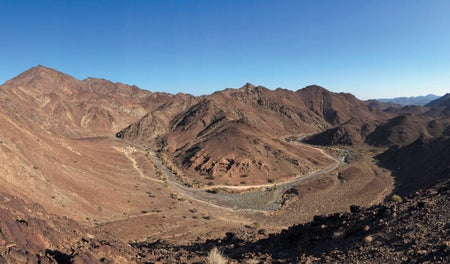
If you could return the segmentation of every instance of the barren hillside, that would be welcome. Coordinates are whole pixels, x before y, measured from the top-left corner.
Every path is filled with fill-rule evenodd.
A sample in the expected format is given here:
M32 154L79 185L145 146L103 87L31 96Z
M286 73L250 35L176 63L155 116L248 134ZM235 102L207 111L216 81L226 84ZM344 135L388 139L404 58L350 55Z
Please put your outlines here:
M343 219L358 226L373 218L358 213L359 220L344 213L353 205L364 207L379 204L395 192L404 194L449 178L448 157L449 122L445 102L419 109L405 107L397 111L387 111L385 106L359 100L351 94L334 93L316 85L295 91L280 88L273 90L247 83L241 88L230 88L200 97L183 94L175 95L145 91L133 86L92 78L78 80L68 75L43 66L37 66L0 85L0 200L0 262L15 263L94 263L203 262L213 243L223 247L234 260L239 261L255 257L264 262L318 260L317 250L327 251L336 244L327 240L333 229L313 237L322 247L301 251L292 247L274 254L272 242L292 236L292 241L299 241L297 227L281 232L290 226L305 224L299 229L315 233L315 215L342 214L328 219L330 226ZM337 252L329 259L354 256ZM338 238L337 243L348 243L345 236ZM235 245L243 245L241 252ZM441 204L441 195L436 201Z

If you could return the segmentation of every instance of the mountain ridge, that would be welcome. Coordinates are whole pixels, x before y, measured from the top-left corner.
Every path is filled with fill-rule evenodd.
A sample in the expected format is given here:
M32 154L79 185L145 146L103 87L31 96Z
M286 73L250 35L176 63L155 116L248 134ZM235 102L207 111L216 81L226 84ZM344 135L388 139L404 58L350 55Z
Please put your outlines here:
M300 156L301 149L306 156L309 151L300 145L291 146L289 151L283 143L283 136L287 137L292 135L307 134L322 130L348 120L357 113L362 117L372 120L390 116L381 111L369 109L366 103L349 94L341 93L333 93L317 85L310 86L294 91L280 89L274 91L261 86L255 86L248 83L237 89L226 89L201 98L200 101L185 111L173 116L169 130L155 127L162 122L151 113L146 118L118 133L118 137L131 139L130 132L141 141L147 139L146 144L155 145L150 139L162 142L161 148L176 166L187 173L189 177L208 185L211 179L228 184L241 184L243 175L252 175L245 178L245 184L261 184L270 180L280 180L299 171L305 173L315 169L314 163L321 164L328 159L310 156L306 159ZM150 124L154 125L147 136L134 133ZM157 134L154 130L166 132Z
M238 262L253 257L262 261L286 262L321 259L317 252L306 247L288 247L283 251L272 245L278 241L317 242L326 256L323 260L344 257L350 259L360 251L343 252L349 247L339 244L361 240L362 233L351 228L350 222L359 228L371 219L391 221L377 216L389 206L391 218L394 206L382 205L374 210L359 208L375 205L397 193L404 195L448 178L450 123L445 103L429 107L397 107L372 101L362 101L347 93L334 93L314 84L295 91L281 88L273 90L247 83L239 88L229 88L204 96L150 92L137 87L95 78L78 80L67 74L42 66L36 66L0 86L0 184L0 262L93 263L178 261L182 262L203 261L213 243L237 252L226 252ZM407 243L388 233L401 248L410 248ZM438 195L429 198L430 205L436 202L441 204L445 197ZM234 241L246 246L239 250L226 243ZM402 251L395 253L417 259L417 255ZM194 255L175 245L186 245ZM374 232L375 241L387 242ZM345 236L339 235L340 227L345 227ZM433 251L443 243L425 248ZM310 238L302 240L302 231ZM439 192L446 185L431 190ZM350 210L355 217L343 213ZM377 244L391 251L388 245ZM156 257L154 252L166 252ZM318 216L332 214L329 218ZM368 214L357 213L367 210Z
M438 99L440 96L432 94L427 94L429 95L422 96L402 97L390 98L386 98L376 99L381 102L388 103L390 102L398 104L405 106L406 105L421 105L423 106L434 100Z

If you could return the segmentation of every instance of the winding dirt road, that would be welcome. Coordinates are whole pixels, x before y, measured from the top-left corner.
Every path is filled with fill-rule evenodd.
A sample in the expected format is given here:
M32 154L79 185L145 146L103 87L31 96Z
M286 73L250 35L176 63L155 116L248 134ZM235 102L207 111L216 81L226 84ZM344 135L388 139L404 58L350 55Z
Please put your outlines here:
M200 188L200 189L205 190L221 189L236 190L248 190L262 188L272 188L276 186L294 183L298 183L316 176L323 174L328 173L338 168L342 164L345 159L345 156L338 159L325 152L324 150L319 148L304 144L298 141L291 141L288 143L294 144L298 144L309 148L321 153L324 157L325 156L335 162L326 168L307 174L300 174L295 177L289 179L281 182L272 183L255 185L236 186L224 185L211 185Z
M153 152L148 152L147 156L156 168L164 174L166 181L161 180L149 177L139 168L136 159L131 155L135 152L139 150L134 146L123 148L114 147L114 149L124 154L132 163L134 168L141 177L159 183L166 183L179 195L192 200L228 210L250 212L250 213L271 211L279 209L281 205L282 196L286 191L304 181L320 175L328 173L336 169L343 163L341 159L333 157L319 148L311 146L306 146L319 152L334 161L331 165L324 169L316 171L306 175L299 175L283 182L255 185L239 186L217 185L200 188L193 188L186 185L166 167L160 158ZM246 192L240 193L229 193L224 191L214 192L207 192L212 189L216 189L241 190ZM302 144L298 142L293 142L295 143Z
M164 183L164 181L152 178L144 174L141 169L137 166L137 162L135 158L131 155L138 150L134 147L125 148L113 147L116 150L124 154L132 163L133 167L138 174L139 174L141 178L146 179L157 182L162 183Z

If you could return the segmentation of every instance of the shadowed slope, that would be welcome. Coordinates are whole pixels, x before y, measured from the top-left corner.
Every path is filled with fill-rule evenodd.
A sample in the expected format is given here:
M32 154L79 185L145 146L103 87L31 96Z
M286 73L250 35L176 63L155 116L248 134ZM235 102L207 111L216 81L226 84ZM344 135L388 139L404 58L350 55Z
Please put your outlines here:
M447 94L427 104L428 105L425 106L433 108L426 114L429 115L433 116L440 115L444 115L448 117L450 116L450 93Z
M401 194L408 194L416 191L424 186L428 186L437 182L438 180L450 178L450 133L445 136L434 139L428 139L420 138L408 145L401 147L392 147L384 153L376 156L382 165L392 170L396 180L396 188L395 192Z

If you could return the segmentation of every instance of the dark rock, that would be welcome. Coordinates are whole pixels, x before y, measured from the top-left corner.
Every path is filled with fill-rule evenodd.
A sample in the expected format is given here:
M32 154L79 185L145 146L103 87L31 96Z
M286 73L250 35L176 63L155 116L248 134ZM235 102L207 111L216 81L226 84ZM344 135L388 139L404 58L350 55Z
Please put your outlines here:
M355 205L351 205L350 208L350 212L356 214L354 213L358 213L362 210L361 209L359 206Z

